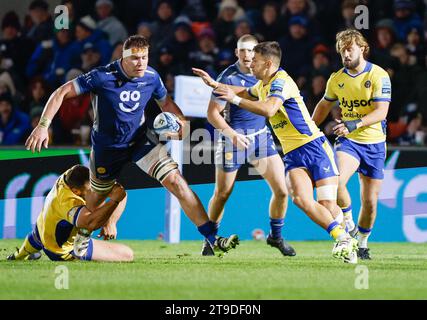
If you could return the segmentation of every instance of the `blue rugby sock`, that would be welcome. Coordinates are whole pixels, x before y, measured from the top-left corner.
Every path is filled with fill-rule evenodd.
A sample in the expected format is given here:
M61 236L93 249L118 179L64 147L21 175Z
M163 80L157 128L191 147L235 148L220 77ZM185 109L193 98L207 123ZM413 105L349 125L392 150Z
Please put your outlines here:
M276 219L270 218L270 235L274 238L281 238L282 236L281 234L282 228L284 225L284 218L278 219Z
M213 245L214 245L216 238L217 229L215 228L216 226L215 222L209 221L204 224L200 226L197 227L198 231Z

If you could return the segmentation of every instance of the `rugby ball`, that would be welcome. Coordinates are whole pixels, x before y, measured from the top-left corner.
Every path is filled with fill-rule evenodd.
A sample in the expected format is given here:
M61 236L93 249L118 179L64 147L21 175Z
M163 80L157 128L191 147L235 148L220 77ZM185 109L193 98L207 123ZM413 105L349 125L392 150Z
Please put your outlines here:
M169 112L163 112L156 116L156 117L153 123L153 127L154 131L158 134L175 133L179 131L180 129L180 125L178 121L179 118L174 114Z

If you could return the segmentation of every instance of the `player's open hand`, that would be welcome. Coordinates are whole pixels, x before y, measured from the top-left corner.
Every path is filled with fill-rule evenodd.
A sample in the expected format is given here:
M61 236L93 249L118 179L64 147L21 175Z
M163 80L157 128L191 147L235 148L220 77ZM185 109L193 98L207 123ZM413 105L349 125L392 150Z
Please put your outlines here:
M115 223L107 223L106 225L102 227L100 232L97 237L98 238L104 237L103 238L103 240L112 240L117 238L117 227Z
M212 78L208 73L201 69L196 68L192 68L193 73L202 78L202 79L205 83L206 84L214 89L218 87L219 83L213 79Z
M347 128L344 123L340 120L335 119L335 120L338 124L333 127L334 134L338 136L338 137L342 137L348 135L349 133L348 129Z
M34 153L35 151L40 152L42 147L48 148L49 137L48 128L42 127L40 126L36 126L33 130L30 135L27 139L25 143L26 150L30 150Z

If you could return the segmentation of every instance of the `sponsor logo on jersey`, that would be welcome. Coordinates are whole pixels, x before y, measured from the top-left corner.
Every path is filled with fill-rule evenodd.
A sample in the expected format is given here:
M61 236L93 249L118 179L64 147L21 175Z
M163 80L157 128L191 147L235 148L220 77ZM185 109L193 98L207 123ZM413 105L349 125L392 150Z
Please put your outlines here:
M366 100L346 100L345 98L341 98L343 99L340 102L340 106L349 110L347 111L352 111L354 107L355 108L362 107L371 106L372 102L372 99Z

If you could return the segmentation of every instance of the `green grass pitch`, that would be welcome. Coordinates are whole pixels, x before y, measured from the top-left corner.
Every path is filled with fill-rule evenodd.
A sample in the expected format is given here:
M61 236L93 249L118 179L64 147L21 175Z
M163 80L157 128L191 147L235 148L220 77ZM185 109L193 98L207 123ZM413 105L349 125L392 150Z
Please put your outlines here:
M359 261L359 269L354 265L345 264L331 257L332 242L292 242L297 251L297 257L283 258L277 250L257 241L242 241L239 247L223 257L203 257L199 256L201 241L185 241L175 245L169 244L159 241L123 241L135 251L135 263L61 262L50 262L44 254L40 261L5 261L7 254L20 244L20 240L0 240L0 299L159 299L174 300L201 299L205 300L228 299L427 299L427 244L393 243L371 243L372 261ZM55 284L60 274L54 271L60 265L68 267L69 289L56 289ZM369 289L356 289L358 283L368 284ZM366 276L368 271L368 277L361 280L360 275Z

